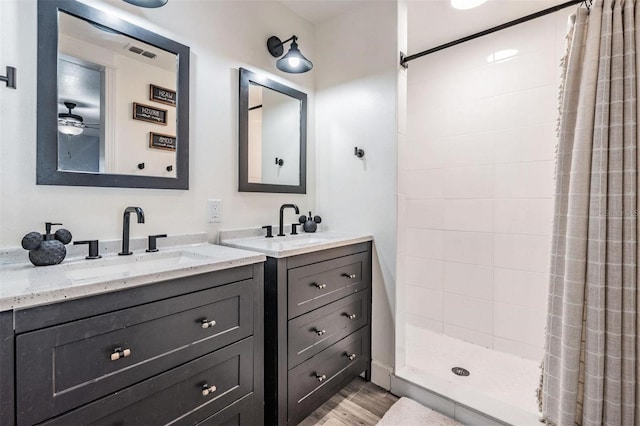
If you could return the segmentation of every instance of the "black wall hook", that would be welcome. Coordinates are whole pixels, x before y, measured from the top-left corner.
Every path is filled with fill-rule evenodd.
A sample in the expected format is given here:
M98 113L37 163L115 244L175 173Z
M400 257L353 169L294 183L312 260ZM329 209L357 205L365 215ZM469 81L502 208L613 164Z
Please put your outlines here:
M280 158L280 159L276 157L275 160L275 164L279 166L283 166L284 162L284 160Z
M173 170L173 166L171 165L170 165L166 167L166 169L169 173L170 172Z
M359 147L354 147L354 155L358 157L359 158L363 158L365 154L365 151L362 149L357 148Z
M14 67L7 66L6 69L6 76L1 76L0 74L0 81L4 81L5 82L7 87L10 88L16 89L16 68Z
M145 163L143 162L141 163L140 163L137 165L138 169L142 170L143 169L145 168Z

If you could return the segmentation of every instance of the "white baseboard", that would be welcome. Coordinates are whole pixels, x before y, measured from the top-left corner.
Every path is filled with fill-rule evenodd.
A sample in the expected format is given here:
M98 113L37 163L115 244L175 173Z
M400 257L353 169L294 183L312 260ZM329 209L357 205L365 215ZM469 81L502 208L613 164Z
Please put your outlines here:
M384 389L389 391L391 388L391 378L393 374L393 369L392 367L375 360L372 360L371 369L371 381L378 386Z

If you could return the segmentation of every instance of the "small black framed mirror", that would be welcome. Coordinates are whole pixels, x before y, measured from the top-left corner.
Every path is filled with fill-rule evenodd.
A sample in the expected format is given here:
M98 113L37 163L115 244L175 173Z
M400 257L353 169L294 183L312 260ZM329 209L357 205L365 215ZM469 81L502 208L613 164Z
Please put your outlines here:
M47 185L178 189L189 190L189 47L74 0L38 0L37 163L36 184Z
M307 94L240 67L239 77L239 192L297 193L306 194L306 144L307 122Z

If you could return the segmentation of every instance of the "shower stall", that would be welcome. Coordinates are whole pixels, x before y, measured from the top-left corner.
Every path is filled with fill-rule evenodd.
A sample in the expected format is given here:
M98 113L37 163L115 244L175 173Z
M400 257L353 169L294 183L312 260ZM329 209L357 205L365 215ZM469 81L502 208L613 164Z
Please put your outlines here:
M543 351L553 210L554 165L560 62L565 53L567 21L577 5L431 54L411 62L407 71L407 135L399 138L398 169L398 230L396 348L396 378L433 393L431 405L447 414L469 409L510 424L535 424L539 418L536 395ZM419 2L408 2L409 32L426 31L425 26L411 25L412 8ZM409 53L426 46L412 46L409 36Z

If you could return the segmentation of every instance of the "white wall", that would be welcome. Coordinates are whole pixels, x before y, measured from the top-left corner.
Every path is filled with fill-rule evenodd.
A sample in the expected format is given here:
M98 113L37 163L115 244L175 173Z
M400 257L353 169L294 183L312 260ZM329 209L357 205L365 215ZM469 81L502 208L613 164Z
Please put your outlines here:
M315 210L315 175L314 72L298 75L280 73L265 46L268 36L288 37L295 33L304 54L314 59L315 38L314 27L275 1L171 1L164 7L157 9L142 9L119 1L84 0L95 7L106 9L132 22L191 47L190 100L190 191L140 189L36 186L36 127L37 9L35 0L2 0L0 4L0 66L17 66L17 91L0 87L0 247L18 247L22 236L30 231L43 229L44 221L62 222L79 239L120 239L123 209L130 205L141 206L146 212L146 224L131 226L132 237L142 237L154 233L177 234L206 231L211 241L216 240L217 230L277 223L278 207L285 202L295 202L303 210ZM237 193L238 169L238 67L246 67L309 94L308 139L308 195ZM205 217L207 198L221 198L224 204L224 224L207 224Z
M317 202L317 213L323 217L323 225L334 230L369 233L374 236L372 352L374 361L373 382L389 388L388 370L393 364L393 322L395 287L396 166L397 114L397 7L395 2L362 2L358 9L317 25L315 67L316 78ZM354 146L364 149L366 154L362 160L354 156Z
M262 183L289 185L300 185L300 152L299 145L295 142L300 139L300 122L295 120L300 116L301 108L301 101L273 90L263 89L262 104L262 134L261 138L262 146ZM276 165L275 158L284 160L283 166Z
M150 83L175 91L177 83L176 78L178 73L170 71L121 55L115 55L116 68L115 73L115 97L114 114L116 122L113 149L115 159L113 173L120 174L151 176L175 177L177 172L176 161L176 151L153 148L149 147L149 138L151 132L172 136L176 136L177 114L175 106L154 102L149 99ZM134 102L166 111L166 125L133 119L133 106ZM141 170L136 166L140 163L145 163L145 168ZM167 171L166 166L174 166L171 172Z
M403 242L398 262L399 288L406 300L399 309L406 311L406 324L426 328L497 350L539 360L543 347L552 210L555 134L557 107L559 60L564 50L567 11L551 15L410 62L408 73L408 138L399 155L399 192L405 201L399 210L399 233ZM516 58L500 63L488 63L486 59L492 52L509 48L519 49Z

